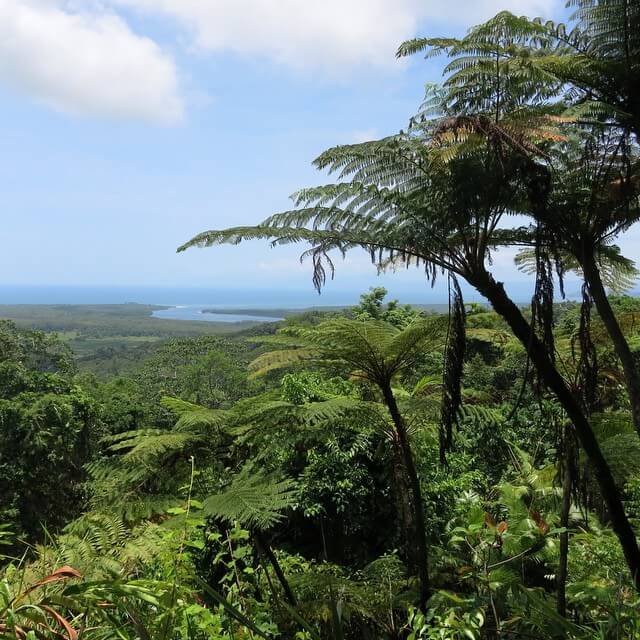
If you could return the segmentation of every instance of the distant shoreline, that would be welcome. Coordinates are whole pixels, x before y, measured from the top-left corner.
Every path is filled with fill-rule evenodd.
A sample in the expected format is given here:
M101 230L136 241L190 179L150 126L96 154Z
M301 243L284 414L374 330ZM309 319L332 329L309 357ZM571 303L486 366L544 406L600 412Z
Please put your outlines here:
M202 309L202 313L206 313L220 315L248 315L278 318L286 318L307 313L320 312L339 312L354 308L358 304L352 304L348 305L317 305L305 307L258 308L236 307L229 307L221 308L211 307ZM422 311L429 311L441 313L448 311L449 304L445 303L436 303L430 304L408 304L413 308Z
M279 319L316 311L324 312L341 311L352 307L354 305L334 306L319 306L296 308L248 308L244 307L232 308L227 307L223 308L204 308L200 311L204 314L227 315L241 315L272 318Z

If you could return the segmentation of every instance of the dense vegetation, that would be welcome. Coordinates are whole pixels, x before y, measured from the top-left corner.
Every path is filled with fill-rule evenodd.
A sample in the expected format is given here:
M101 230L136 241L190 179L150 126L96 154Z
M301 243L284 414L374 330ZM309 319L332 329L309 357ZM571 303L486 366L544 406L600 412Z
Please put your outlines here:
M420 52L449 56L443 87L429 87L425 103L406 131L383 140L329 149L315 163L340 177L337 183L298 192L295 210L272 216L259 226L204 232L180 249L266 237L277 244L306 243L318 289L333 272L332 250L366 249L379 269L416 265L431 279L446 277L450 292L449 313L429 313L385 300L384 289L372 289L354 309L301 314L236 335L175 338L157 343L125 376L100 378L78 370L68 346L57 337L4 323L0 328L0 488L4 555L0 593L0 634L20 638L258 638L323 639L637 638L640 634L640 376L640 300L622 294L636 279L635 266L612 244L638 220L640 200L638 137L640 130L640 4L631 0L578 0L571 27L500 14L461 38L418 39L401 45L399 56ZM535 284L531 306L516 305L492 271L492 253L504 247L519 249L517 262ZM562 301L563 276L571 270L584 282L580 301ZM478 289L491 306L464 304L460 280Z
M237 327L231 327L226 323L173 320L152 317L152 312L169 308L164 306L128 303L130 304L84 304L80 305L68 304L24 304L0 305L0 317L12 320L19 326L43 331L63 333L64 337L89 339L94 338L141 337L190 336L237 331ZM255 325L249 322L244 325L246 327Z
M12 320L18 327L56 333L75 352L78 369L103 377L126 374L154 352L159 343L169 337L192 337L230 334L256 326L257 322L248 321L238 322L208 322L185 320L174 320L152 316L153 312L168 307L131 303L127 304L22 304L0 305L0 318ZM256 311L249 311L248 315L253 315Z

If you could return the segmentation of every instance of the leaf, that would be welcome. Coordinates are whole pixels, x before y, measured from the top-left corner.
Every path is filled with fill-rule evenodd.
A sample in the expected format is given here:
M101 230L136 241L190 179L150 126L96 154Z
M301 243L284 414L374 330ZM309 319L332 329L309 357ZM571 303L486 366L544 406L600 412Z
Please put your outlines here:
M250 465L246 465L233 479L231 483L222 493L208 497L204 502L204 510L207 515L213 515L229 522L238 521L245 527L259 529L268 529L281 521L284 517L283 512L296 504L298 491L294 481L290 479L278 479L253 470Z
M78 571L69 566L65 565L42 579L32 584L22 595L24 596L45 585L70 579L82 579L82 574Z
M535 510L531 510L530 515L536 524L541 535L545 535L549 532L550 528L549 524L543 519L539 512Z
M204 543L201 541L185 541L184 544L187 547L193 548L199 550L203 550L205 547Z
M485 523L488 527L492 529L496 527L496 523L495 520L490 513L486 512L484 518Z
M48 613L55 619L57 623L65 629L67 635L62 637L65 637L69 640L77 640L78 636L78 633L64 617L59 613L52 608L48 606L43 605L41 608Z
M212 599L223 607L228 614L241 624L254 633L267 640L269 640L269 636L259 629L254 623L235 607L229 603L226 599L215 591L203 580L199 576L195 576L195 580L199 585Z

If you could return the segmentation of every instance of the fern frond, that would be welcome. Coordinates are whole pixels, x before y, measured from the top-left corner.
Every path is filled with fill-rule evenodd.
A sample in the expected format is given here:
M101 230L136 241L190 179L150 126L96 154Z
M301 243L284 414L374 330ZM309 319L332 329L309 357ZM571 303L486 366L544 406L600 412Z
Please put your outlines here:
M186 432L190 431L203 430L207 428L221 428L229 418L229 412L224 410L212 409L176 398L164 396L161 400L161 405L178 416L178 420L174 428L177 431Z
M249 364L249 370L251 373L251 377L258 377L275 370L292 367L298 365L303 364L312 358L313 352L308 349L299 348L297 349L291 349L275 351L270 351L260 355Z
M199 435L186 432L147 429L123 433L113 438L114 442L110 447L111 452L124 452L123 459L132 464L140 464L184 450L201 439Z
M253 469L249 466L245 466L235 477L223 493L206 498L204 502L204 510L205 514L214 516L231 523L237 520L242 526L252 529L266 530L272 527L283 519L285 511L295 506L297 502L297 490L295 482L289 479L275 479Z

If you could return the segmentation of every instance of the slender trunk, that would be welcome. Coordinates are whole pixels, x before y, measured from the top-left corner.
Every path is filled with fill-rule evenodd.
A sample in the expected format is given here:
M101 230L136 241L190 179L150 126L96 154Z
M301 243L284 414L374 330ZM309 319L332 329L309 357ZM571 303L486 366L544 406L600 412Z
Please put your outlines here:
M420 607L422 611L426 611L426 604L431 594L431 589L428 568L428 549L422 495L418 476L409 442L405 424L392 391L390 384L384 384L382 388L384 400L394 425L412 494L415 547L418 564L418 572L420 583Z
M398 443L394 438L393 447L393 478L398 516L406 546L406 553L407 563L410 571L414 571L418 565L411 541L411 533L414 529L415 525L412 514L410 491L407 481L407 476L404 465L402 452Z
M640 435L640 376L632 352L612 309L596 262L592 253L585 251L583 257L582 265L585 278L599 315L613 343L615 351L622 364L626 386L631 407L633 422L636 430Z
M531 334L532 329L520 310L507 294L501 282L496 282L491 275L484 270L480 273L476 273L470 281L482 295L488 299L497 313L507 322L514 334L527 350L531 344L531 359L545 385L552 391L574 425L577 436L592 466L604 501L607 507L613 529L619 540L636 589L640 592L640 550L633 530L625 513L620 494L616 485L609 466L605 459L589 422L580 406L567 386L564 380L547 355L543 346L538 338Z
M255 531L253 535L259 553L268 559L281 586L285 595L287 601L293 606L297 605L296 599L277 559L270 545L262 535L260 532Z
M564 431L564 439L562 467L562 496L560 518L560 527L566 529L560 536L559 547L559 565L557 575L557 591L556 595L557 611L559 615L566 617L566 585L568 573L569 534L568 530L573 482L573 436L571 432L572 426L566 425Z

